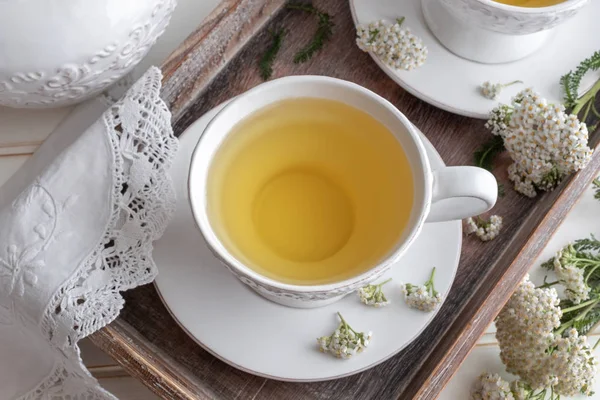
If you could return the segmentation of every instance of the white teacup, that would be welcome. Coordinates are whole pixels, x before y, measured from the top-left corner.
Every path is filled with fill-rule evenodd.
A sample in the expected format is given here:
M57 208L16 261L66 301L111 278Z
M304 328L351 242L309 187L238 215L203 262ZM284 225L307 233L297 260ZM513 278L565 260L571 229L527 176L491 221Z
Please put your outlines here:
M452 52L466 59L484 63L501 63L513 61L526 57L544 45L554 32L553 28L574 16L590 0L567 0L554 6L542 7L522 7L507 5L491 0L422 0L423 13L428 26L440 42Z
M494 205L497 197L497 183L493 175L487 171L476 167L446 167L432 172L425 149L417 132L408 119L389 102L378 95L354 83L322 76L293 76L275 80L262 84L235 98L216 115L206 128L194 152L190 168L189 191L191 206L196 222L210 249L234 275L261 295L272 301L288 306L306 308L322 306L333 302L380 277L413 243L424 223L460 219L485 212ZM300 97L320 98L339 101L366 112L383 124L394 134L407 156L413 176L414 186L414 205L410 213L409 221L402 234L386 257L361 274L345 280L326 285L293 285L280 282L262 275L245 265L228 250L214 228L207 207L207 182L214 155L236 124L256 111L282 100Z

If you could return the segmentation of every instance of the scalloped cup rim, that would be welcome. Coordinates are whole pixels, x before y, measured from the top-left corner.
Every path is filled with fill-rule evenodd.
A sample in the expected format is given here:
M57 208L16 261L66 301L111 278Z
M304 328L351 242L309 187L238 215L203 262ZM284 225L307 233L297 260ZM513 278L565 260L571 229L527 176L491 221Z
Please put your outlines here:
M550 12L561 12L576 7L581 3L585 3L589 0L566 0L560 3L554 5L541 7L524 7L506 4L493 0L473 0L483 5L499 9L505 11L523 14L544 14Z

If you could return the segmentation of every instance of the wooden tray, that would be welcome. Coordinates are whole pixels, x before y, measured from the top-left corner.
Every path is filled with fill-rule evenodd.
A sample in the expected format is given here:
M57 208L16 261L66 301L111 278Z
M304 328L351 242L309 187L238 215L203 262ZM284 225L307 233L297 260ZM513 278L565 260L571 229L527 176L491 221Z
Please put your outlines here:
M348 378L320 383L285 383L258 377L239 371L218 360L201 348L180 329L164 307L152 284L125 293L126 307L114 323L93 335L91 339L158 395L168 399L390 399L434 399L449 379L505 302L573 204L600 167L600 156L596 155L588 168L569 179L554 191L531 200L517 194L507 186L506 196L500 199L493 212L505 218L504 232L495 240L486 244L468 236L464 241L462 257L454 285L441 311L421 336L398 355L370 370ZM391 101L430 139L448 165L472 164L473 152L490 137L481 121L453 115L435 108L408 94L384 74L368 56L355 46L355 31L347 0L316 1L316 5L333 15L335 31L332 41L308 63L294 65L291 61L299 43L306 43L314 32L315 20L309 15L284 9L285 0L225 0L171 56L162 66L164 75L162 96L172 109L174 131L179 135L194 121L216 105L262 82L256 62L270 44L269 29L285 27L289 33L274 66L274 77L298 74L328 75L359 83ZM501 182L506 182L506 164L494 171ZM594 147L598 141L596 134L591 141Z

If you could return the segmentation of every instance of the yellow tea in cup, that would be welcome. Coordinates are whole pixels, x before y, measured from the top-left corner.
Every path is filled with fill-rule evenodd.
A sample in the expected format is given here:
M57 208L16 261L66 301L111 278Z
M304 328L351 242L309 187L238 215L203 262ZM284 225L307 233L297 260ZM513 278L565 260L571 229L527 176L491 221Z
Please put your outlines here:
M566 0L495 0L496 2L505 4L510 5L522 7L546 7L555 5L563 2Z
M211 163L207 185L208 214L215 231L228 250L243 263L266 277L289 284L308 285L331 283L355 276L371 268L392 251L408 222L414 199L413 179L407 158L398 140L386 127L368 114L341 102L314 98L298 98L279 102L258 111L237 124L217 151Z

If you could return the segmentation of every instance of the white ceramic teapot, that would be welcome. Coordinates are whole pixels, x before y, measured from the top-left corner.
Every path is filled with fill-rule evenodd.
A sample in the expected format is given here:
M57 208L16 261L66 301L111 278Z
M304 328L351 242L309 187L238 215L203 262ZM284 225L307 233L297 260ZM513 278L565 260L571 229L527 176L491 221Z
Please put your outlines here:
M42 108L63 106L76 103L96 94L129 72L145 55L167 26L171 14L176 4L176 0L0 0L0 105L15 107Z

